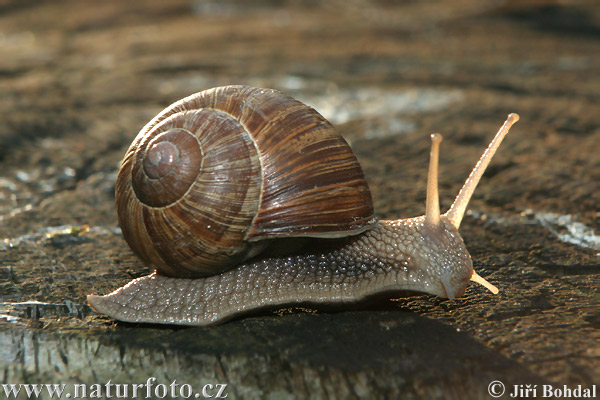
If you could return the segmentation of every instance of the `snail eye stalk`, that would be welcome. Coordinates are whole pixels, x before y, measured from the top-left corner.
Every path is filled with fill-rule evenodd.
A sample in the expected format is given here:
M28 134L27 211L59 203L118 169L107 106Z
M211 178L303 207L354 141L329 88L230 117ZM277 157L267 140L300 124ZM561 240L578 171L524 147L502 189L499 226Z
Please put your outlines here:
M445 215L456 228L458 229L472 195L478 184L482 176L501 143L513 124L519 120L519 116L515 113L511 113L475 166L460 191L451 207Z

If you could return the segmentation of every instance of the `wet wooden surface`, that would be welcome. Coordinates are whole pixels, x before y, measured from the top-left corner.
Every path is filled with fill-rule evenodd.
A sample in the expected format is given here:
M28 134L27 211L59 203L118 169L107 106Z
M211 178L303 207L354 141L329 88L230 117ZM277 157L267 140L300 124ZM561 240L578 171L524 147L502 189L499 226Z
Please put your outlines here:
M591 385L600 383L600 236L600 113L600 10L587 1L377 2L288 2L116 1L0 1L0 374L2 383L144 383L150 376L167 385L174 380L199 388L208 383L227 383L228 398L488 398L488 383L501 379L510 391L513 384ZM442 132L440 195L443 210L448 207L483 148L510 111L522 115L477 190L461 229L477 270L502 290L496 297L472 284L463 298L448 300L425 296L371 305L364 310L312 314L283 312L249 317L211 328L182 328L117 323L88 309L85 294L108 292L147 272L120 237L114 206L114 187L119 161L138 130L164 106L195 91L228 83L278 88L316 107L340 129L357 154L370 181L378 217L410 217L423 213L430 132Z

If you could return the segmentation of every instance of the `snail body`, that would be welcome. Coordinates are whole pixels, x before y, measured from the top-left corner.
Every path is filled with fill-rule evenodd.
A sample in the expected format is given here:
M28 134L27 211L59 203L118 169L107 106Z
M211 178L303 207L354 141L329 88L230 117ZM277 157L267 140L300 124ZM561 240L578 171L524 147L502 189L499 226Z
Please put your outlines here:
M138 256L156 269L155 273L135 280L105 296L88 295L88 302L97 311L123 321L197 325L215 324L251 310L298 303L321 304L355 303L376 295L389 294L400 295L417 292L452 298L463 295L469 280L475 280L497 293L495 288L474 272L471 259L458 230L471 195L501 141L518 116L511 114L473 170L449 211L440 216L437 188L437 169L440 135L433 134L425 216L389 221L374 218L371 196L361 168L349 147L328 121L311 108L279 92L242 86L227 86L198 93L173 104L148 123L136 138L124 158L117 182L117 210L124 237Z

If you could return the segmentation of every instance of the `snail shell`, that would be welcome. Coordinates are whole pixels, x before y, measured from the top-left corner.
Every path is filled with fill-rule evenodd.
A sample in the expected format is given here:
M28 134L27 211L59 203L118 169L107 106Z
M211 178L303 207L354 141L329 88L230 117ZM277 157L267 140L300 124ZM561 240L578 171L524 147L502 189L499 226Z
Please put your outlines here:
M147 264L156 268L159 274L176 277L198 277L216 274L252 257L269 245L269 239L301 236L335 238L358 234L374 224L372 199L362 170L350 147L329 122L312 108L275 90L238 86L228 86L207 90L180 100L164 110L142 129L126 153L117 179L116 194L118 218L124 237L136 254Z

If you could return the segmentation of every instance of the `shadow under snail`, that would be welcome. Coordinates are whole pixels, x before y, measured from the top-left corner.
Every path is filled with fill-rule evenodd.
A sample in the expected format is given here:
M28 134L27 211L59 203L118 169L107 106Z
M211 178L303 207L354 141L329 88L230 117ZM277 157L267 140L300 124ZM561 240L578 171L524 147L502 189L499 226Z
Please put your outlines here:
M155 268L157 272L134 280L106 296L90 295L87 302L97 311L122 321L210 326L249 311L293 304L354 304L377 295L399 296L417 292L452 298L463 294L470 279L497 293L497 289L474 272L470 256L458 229L474 190L500 143L519 115L511 113L465 182L449 211L440 215L437 182L440 134L433 134L424 217L382 221L374 217L371 196L362 169L347 143L327 120L310 107L278 91L241 86L226 86L203 91L178 101L161 112L140 131L123 159L116 186L117 213L124 238L144 263Z

